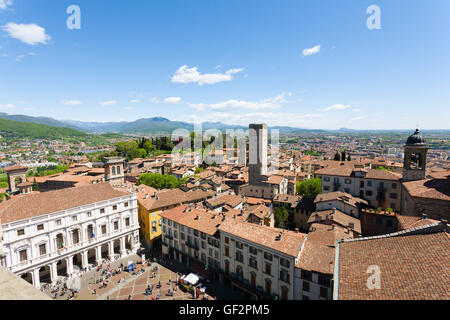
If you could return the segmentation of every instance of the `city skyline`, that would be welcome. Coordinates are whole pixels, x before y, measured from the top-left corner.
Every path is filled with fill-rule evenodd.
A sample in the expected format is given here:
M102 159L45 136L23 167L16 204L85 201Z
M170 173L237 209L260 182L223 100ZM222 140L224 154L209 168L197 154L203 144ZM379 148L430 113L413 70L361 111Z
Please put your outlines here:
M33 3L21 0L0 1L0 67L3 71L0 77L0 112L50 117L61 120L96 121L133 121L141 118L164 117L174 121L203 121L242 125L252 122L311 129L394 129L411 130L418 125L420 129L448 129L448 104L450 79L449 42L438 35L450 26L446 13L450 7L444 0L425 5L418 2L363 1L356 5L328 2L321 5L290 2L276 4L265 1L238 3L233 1L216 3L151 2L137 3L132 8L125 5L109 6L107 2L69 1ZM381 9L381 29L371 30L367 29L367 8L374 3ZM71 4L79 6L81 13L81 29L68 30L66 20L71 16L66 11Z

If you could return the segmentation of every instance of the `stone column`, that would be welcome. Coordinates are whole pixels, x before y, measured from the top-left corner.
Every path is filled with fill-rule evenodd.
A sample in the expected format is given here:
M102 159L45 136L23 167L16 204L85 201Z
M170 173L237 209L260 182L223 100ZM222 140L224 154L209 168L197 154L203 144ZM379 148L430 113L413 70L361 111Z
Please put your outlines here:
M112 241L111 240L108 244L108 255L110 259L111 257L111 260L114 256L114 242Z
M73 256L68 256L70 257L66 258L67 264L67 274L70 278L72 276L73 272Z
M125 241L125 237L121 237L120 240L120 253L121 257L124 257L126 254L126 248Z
M57 263L55 262L50 264L50 273L51 283L56 282L58 276L57 271Z
M85 269L88 267L88 252L87 250L82 252L82 268Z
M134 253L135 255L140 246L139 241L140 240L136 241L135 240L136 236L139 240L139 233L136 231L131 237L131 243L133 255Z
M40 289L40 280L39 269L36 269L31 272L33 285L35 288Z
M100 263L102 259L101 254L101 246L97 246L96 248L95 246L96 262L97 264L101 264Z

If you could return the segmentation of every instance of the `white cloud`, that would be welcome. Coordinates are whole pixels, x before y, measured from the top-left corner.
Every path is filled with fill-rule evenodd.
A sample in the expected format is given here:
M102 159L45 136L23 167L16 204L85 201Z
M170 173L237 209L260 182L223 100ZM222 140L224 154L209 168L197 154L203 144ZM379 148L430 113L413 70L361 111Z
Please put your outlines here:
M117 101L113 100L109 101L107 101L99 102L100 105L105 107L108 106L112 106L117 104Z
M151 100L151 101L153 104L157 104L160 103L160 99L157 97L153 97Z
M169 97L165 99L164 98L164 102L167 104L177 104L181 102L182 100L182 98L180 97Z
M311 48L304 49L302 53L304 57L305 56L309 56L320 52L321 45L317 45Z
M336 104L331 106L330 106L324 109L324 111L328 111L343 110L351 109L351 107L350 105Z
M6 104L4 105L0 105L0 110L6 110L15 108L15 105L13 104Z
M129 106L125 107L124 106L124 110L132 110L133 108Z
M13 1L11 0L0 0L0 10L4 10L8 8L7 7L12 5L13 3Z
M45 29L35 24L23 24L9 23L2 28L8 33L10 37L18 39L23 42L30 45L45 44L52 38L45 33Z
M139 103L142 101L138 99L134 99L129 102L134 103Z
M361 110L357 108L352 109L353 112L360 112Z
M82 101L76 100L61 100L60 103L64 105L68 105L70 106L77 105L81 105L82 103Z
M204 84L213 84L226 81L230 81L233 79L233 75L241 72L245 69L241 68L231 69L224 73L206 74L201 74L196 67L189 68L186 64L178 69L172 77L171 81L175 83L197 83L201 86Z
M363 117L353 117L355 118L351 118L350 121L355 121L362 120L365 118Z
M254 102L238 100L233 99L218 103L214 104L206 104L202 103L198 104L190 104L189 106L194 109L200 111L208 108L212 110L240 109L254 110L269 109L277 109L281 108L281 105L288 102L285 97L293 94L289 92L280 94L273 98L264 99L258 102Z
M29 56L36 56L37 54L33 52L29 52L26 56L25 54L23 55L19 55L16 57L16 61L18 62L22 62L24 58L28 55Z

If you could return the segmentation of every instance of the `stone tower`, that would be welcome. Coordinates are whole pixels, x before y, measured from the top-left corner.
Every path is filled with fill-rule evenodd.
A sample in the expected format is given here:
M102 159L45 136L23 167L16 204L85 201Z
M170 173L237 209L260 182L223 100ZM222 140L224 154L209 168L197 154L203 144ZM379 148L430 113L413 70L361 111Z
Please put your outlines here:
M422 180L426 178L426 172L427 158L428 148L423 137L417 128L413 135L409 136L404 147L404 157L403 180L404 182L411 181Z
M18 165L19 166L14 166L5 168L3 169L7 174L9 190L10 195L11 194L15 194L19 193L24 186L29 184L27 181L26 177L26 173L28 169L27 167Z
M249 185L260 185L263 180L266 180L261 176L267 174L267 153L268 133L267 124L249 124L249 163L248 167L249 179Z
M124 185L125 183L124 168L124 159L120 157L106 157L105 159L104 157L105 180L111 184L111 186L115 187L119 187Z

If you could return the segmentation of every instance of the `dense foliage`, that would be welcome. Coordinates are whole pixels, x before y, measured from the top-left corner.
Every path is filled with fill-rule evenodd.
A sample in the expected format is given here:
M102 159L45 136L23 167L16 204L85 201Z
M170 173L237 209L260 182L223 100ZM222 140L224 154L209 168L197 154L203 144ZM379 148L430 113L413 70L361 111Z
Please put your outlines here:
M35 170L32 170L27 173L28 178L29 177L43 177L52 175L66 171L69 167L70 166L64 165L55 165L57 166L39 167Z
M7 176L6 174L0 174L0 188L6 188L8 187L8 183Z
M171 175L164 175L153 173L145 173L140 176L138 180L137 185L145 184L146 185L152 187L156 189L172 189L177 188L181 185L185 183L186 178L178 180L178 179Z
M297 182L296 187L297 194L304 197L309 198L314 198L319 194L321 193L322 183L321 179L317 178L313 179L309 179L302 181Z
M11 120L0 119L0 134L5 138L19 138L42 139L60 139L68 137L84 137L88 136L88 134L69 128L57 127L53 127L45 125L33 123L20 122Z
M288 224L289 213L285 207L278 207L274 209L275 227L280 228L287 228Z

